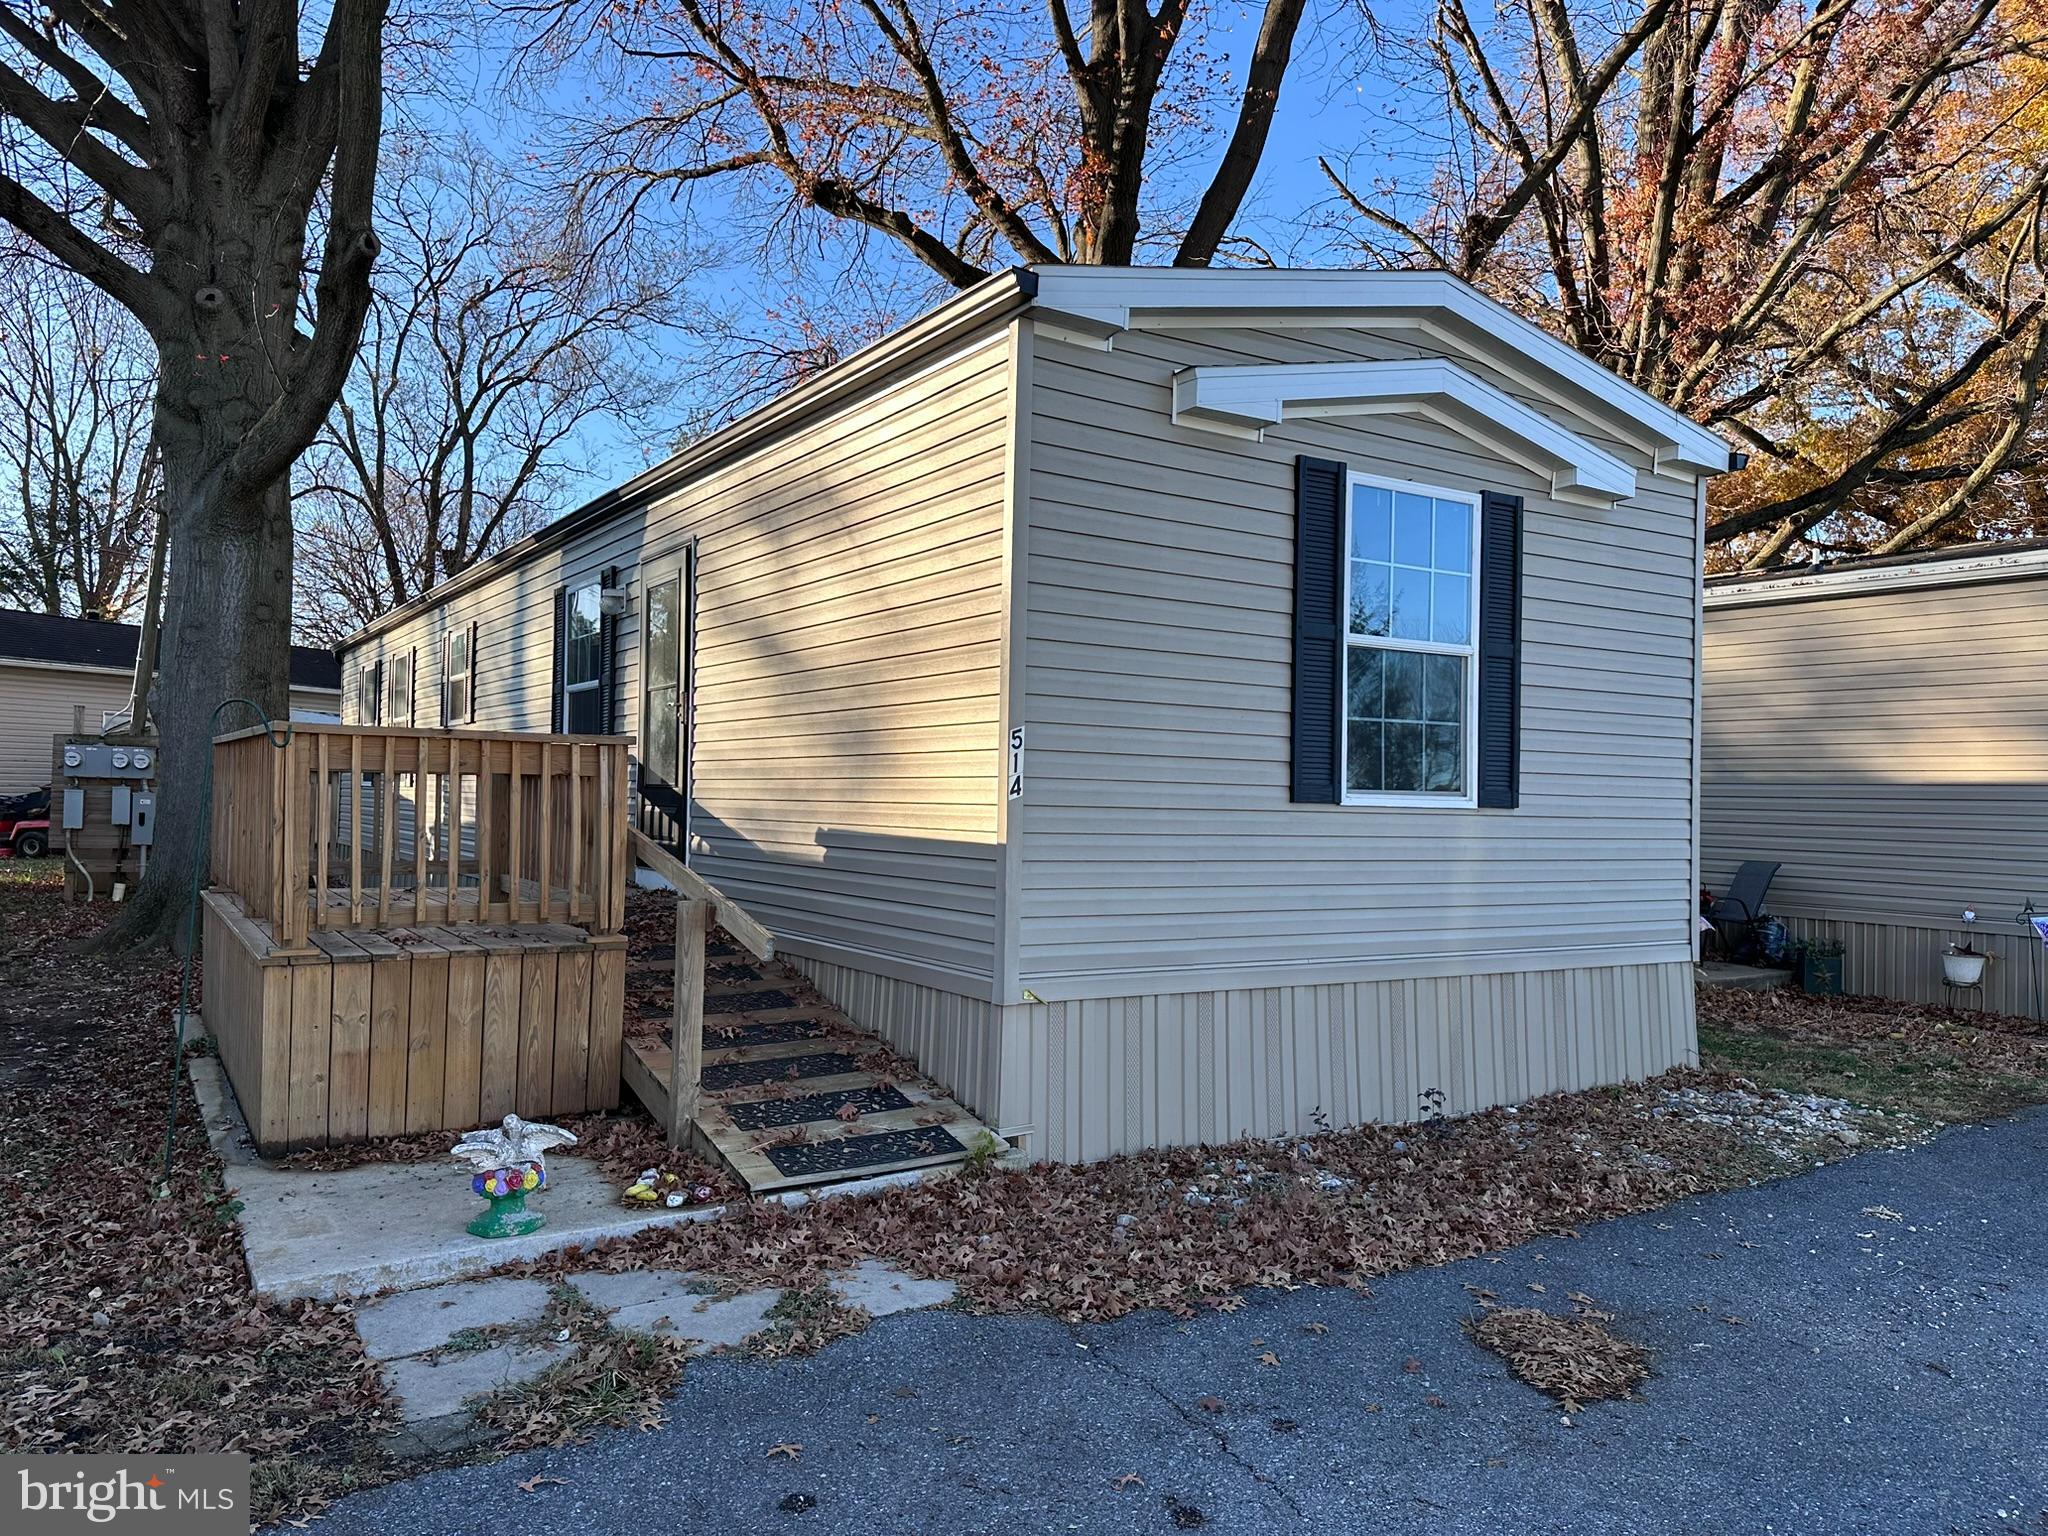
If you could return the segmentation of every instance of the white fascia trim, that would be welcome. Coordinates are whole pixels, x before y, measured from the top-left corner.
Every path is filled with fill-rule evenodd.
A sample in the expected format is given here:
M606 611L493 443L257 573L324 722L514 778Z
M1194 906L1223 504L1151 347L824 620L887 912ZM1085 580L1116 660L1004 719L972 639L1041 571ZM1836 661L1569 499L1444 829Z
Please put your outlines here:
M1635 495L1637 476L1629 465L1448 360L1196 367L1174 375L1172 416L1176 423L1251 434L1288 420L1398 413L1421 414L1470 438L1500 456L1550 477L1556 498L1601 506Z
M2048 577L2048 548L2004 554L1990 553L1977 557L1888 566L1822 570L1805 575L1706 587L1703 602L1708 609L1753 606L1868 592L1955 586L2007 580Z
M1730 447L1716 435L1448 273L1429 271L1303 271L1115 268L1044 266L1031 269L1039 281L1035 309L1058 314L1075 331L1106 338L1127 330L1245 326L1262 327L1405 326L1491 362L1546 400L1600 423L1647 453L1658 470L1717 475L1730 469Z

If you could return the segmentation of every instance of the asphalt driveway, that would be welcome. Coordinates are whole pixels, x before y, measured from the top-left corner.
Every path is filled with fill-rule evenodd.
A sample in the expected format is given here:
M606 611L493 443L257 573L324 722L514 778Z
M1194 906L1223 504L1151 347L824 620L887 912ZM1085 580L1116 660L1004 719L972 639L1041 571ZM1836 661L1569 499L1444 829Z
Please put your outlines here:
M1256 1297L1241 1310L1185 1323L1153 1313L1101 1327L931 1311L888 1319L806 1361L692 1363L664 1428L434 1474L343 1500L319 1526L330 1536L502 1536L503 1531L945 1533L1342 1532L1931 1533L2048 1532L2048 1220L2048 1112L1956 1132L1912 1152L1868 1154L1801 1177L1592 1228L1582 1236L1379 1282L1371 1299L1314 1289ZM1656 1356L1640 1401L1595 1406L1572 1421L1461 1335L1470 1285L1563 1310L1567 1292L1587 1291Z

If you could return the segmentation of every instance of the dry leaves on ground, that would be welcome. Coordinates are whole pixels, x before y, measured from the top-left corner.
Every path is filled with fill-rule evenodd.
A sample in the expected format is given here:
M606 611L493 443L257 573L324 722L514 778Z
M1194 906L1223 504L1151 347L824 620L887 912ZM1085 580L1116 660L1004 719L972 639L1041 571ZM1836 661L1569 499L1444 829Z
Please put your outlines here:
M73 950L106 921L110 907L64 905L55 873L45 879L11 880L0 893L5 939L0 968L0 1116L8 1130L0 1231L0 1439L9 1451L46 1453L244 1451L253 1455L253 1515L262 1522L316 1510L342 1490L386 1475L380 1443L382 1388L344 1309L315 1303L261 1304L250 1289L233 1215L188 1089L179 1093L170 1196L156 1200L165 1126L169 1025L179 986L176 967L160 955L123 959ZM54 1071L44 1065L52 1038L68 1042ZM26 1081L10 1069L21 1059L38 1064Z
M1488 1307L1464 1325L1475 1342L1502 1356L1519 1379L1556 1399L1568 1413L1578 1412L1585 1403L1628 1396L1649 1375L1649 1350L1615 1335L1606 1326L1607 1314L1583 1306L1577 1316L1558 1316L1533 1307Z

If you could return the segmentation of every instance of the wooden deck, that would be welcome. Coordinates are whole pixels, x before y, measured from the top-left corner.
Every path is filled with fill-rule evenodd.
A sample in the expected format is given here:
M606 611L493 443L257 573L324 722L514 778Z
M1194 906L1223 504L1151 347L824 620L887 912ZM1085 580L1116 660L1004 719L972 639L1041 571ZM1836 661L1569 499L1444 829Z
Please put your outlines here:
M729 1167L756 1194L964 1162L985 1137L997 1155L1008 1147L966 1109L919 1076L879 1038L858 1029L784 964L748 960L736 947L712 942L712 980L705 986L701 1089L689 1139ZM659 1120L668 1120L673 1058L668 1042L630 1018L622 1062L626 1085ZM670 961L636 959L629 968L634 977L674 977Z
M314 930L308 951L280 947L266 921L250 918L231 893L205 892L205 1015L257 1146L267 1153L428 1131L468 1130L514 1112L532 1120L614 1107L618 1101L626 940L564 924L430 924L381 930Z

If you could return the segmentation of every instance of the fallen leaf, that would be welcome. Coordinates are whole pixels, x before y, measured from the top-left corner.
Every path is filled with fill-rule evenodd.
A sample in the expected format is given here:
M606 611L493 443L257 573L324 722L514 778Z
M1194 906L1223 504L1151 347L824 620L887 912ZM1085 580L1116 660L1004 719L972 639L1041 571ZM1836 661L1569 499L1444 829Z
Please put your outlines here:
M1413 1374L1420 1374L1423 1368L1418 1358L1411 1357L1404 1362L1402 1369L1404 1373Z
M1134 1472L1128 1472L1115 1479L1112 1486L1116 1491L1121 1491L1128 1487L1134 1487L1143 1488L1147 1486L1144 1479L1138 1474Z
M1327 1325L1318 1321L1313 1321L1304 1326L1302 1331L1309 1334L1320 1335L1325 1335L1330 1331Z
M1530 1282L1527 1286L1528 1290L1535 1293L1546 1293L1546 1286L1539 1282Z
M517 1481L516 1488L525 1493L532 1493L545 1485L567 1485L567 1479L543 1474L536 1474L529 1478Z
M1442 1408L1444 1405L1444 1401L1438 1394L1431 1394L1424 1398L1425 1405L1434 1408Z
M1197 1407L1203 1411L1214 1414L1219 1414L1225 1412L1226 1406L1223 1400L1210 1394L1198 1400Z
M799 1443L784 1442L776 1444L767 1451L766 1458L771 1459L781 1455L794 1462L800 1460L803 1446Z
M1281 1363L1278 1357L1269 1350L1258 1356L1258 1363L1263 1366L1270 1367L1278 1367Z

